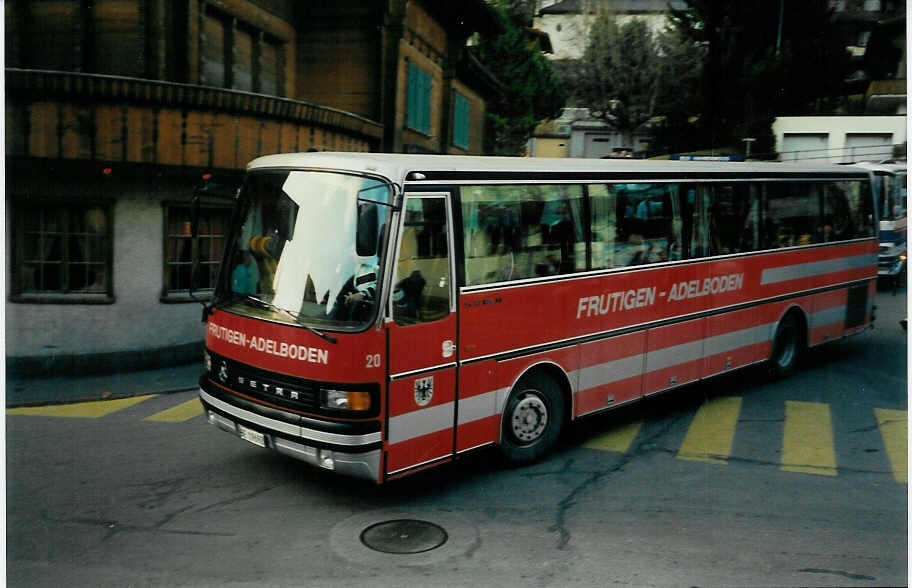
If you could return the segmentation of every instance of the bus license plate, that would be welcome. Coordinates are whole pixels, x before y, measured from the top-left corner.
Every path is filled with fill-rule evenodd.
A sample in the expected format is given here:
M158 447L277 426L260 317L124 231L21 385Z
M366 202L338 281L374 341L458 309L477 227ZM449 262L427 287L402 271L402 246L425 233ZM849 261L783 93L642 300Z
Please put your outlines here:
M250 429L241 425L237 425L239 436L243 439L249 442L264 448L266 447L265 437L263 433Z

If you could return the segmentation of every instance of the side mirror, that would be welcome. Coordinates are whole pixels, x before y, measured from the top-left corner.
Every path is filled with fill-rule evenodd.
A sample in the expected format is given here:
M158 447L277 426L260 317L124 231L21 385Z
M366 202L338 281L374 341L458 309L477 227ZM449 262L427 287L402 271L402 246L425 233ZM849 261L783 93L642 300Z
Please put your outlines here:
M373 203L359 203L357 219L356 248L357 255L364 257L372 256L377 254L378 238L378 205Z

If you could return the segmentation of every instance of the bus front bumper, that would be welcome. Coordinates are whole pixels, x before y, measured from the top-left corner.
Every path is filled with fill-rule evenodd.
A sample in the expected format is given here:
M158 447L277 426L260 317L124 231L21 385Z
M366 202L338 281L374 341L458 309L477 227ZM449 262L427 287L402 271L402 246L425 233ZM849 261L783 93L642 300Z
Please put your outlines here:
M267 448L317 467L353 477L378 481L382 451L381 432L350 434L323 431L269 417L225 401L208 392L201 386L199 390L199 396L210 424L260 447Z

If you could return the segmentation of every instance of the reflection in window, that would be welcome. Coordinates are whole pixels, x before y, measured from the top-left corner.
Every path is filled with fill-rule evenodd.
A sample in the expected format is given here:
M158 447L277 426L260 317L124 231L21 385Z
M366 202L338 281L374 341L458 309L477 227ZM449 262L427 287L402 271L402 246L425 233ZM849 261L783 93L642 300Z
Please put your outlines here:
M165 270L165 293L189 292L195 246L197 250L200 263L194 286L194 290L210 290L214 288L218 274L230 212L225 208L201 208L199 217L198 238L194 245L191 234L190 209L185 206L171 206L166 209L167 226Z
M824 185L824 217L821 230L822 234L821 241L828 242L868 237L874 234L872 215L868 205L868 199L864 198L861 182L836 182Z
M710 241L710 255L721 255L753 251L759 249L759 228L758 223L759 197L757 187L743 183L713 185L709 191Z
M450 313L450 270L445 202L444 198L410 198L406 204L404 225L397 262L393 297L394 319L399 324L411 324L442 319Z
M663 184L612 184L589 186L592 215L592 268L598 269L639 265L681 258L681 224L673 222L680 199L677 185Z
M820 184L805 182L768 182L766 186L764 221L765 246L770 249L813 244L823 240L822 233L818 236L818 229L823 227L819 224L820 216Z
M467 187L462 190L462 209L465 239L464 244L466 283L472 285L570 273L586 270L586 250L583 227L582 187L577 185L500 185Z

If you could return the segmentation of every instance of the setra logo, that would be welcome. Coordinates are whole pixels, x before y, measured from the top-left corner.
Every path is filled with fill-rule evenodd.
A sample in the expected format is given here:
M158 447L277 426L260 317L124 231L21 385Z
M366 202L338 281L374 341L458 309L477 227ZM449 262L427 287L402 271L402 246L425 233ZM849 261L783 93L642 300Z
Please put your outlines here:
M223 384L227 383L228 377L228 367L226 362L222 361L220 366L218 375L219 379Z

